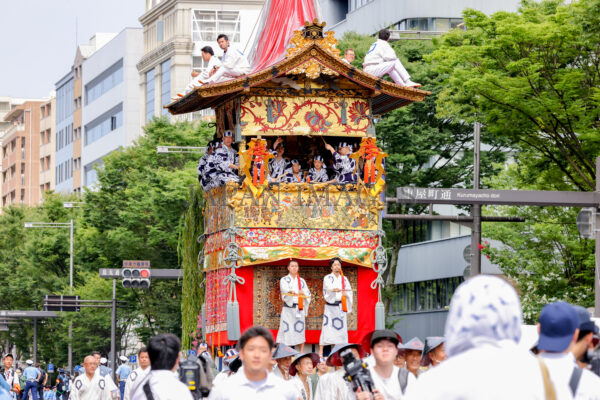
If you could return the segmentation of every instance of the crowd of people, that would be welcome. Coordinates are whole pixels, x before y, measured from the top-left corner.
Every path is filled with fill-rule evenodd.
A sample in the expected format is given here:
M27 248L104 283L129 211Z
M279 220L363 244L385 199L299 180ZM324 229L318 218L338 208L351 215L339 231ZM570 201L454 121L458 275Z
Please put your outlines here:
M80 374L71 381L66 374L62 385L58 381L54 389L42 390L42 399L106 400L111 399L142 400L189 400L201 398L212 400L272 400L389 400L552 399L559 400L582 399L600 399L600 377L590 370L588 363L593 359L598 330L586 309L560 301L545 305L539 317L539 340L531 350L519 345L523 320L518 295L510 283L499 277L479 276L462 283L453 295L443 337L414 338L403 343L399 334L391 330L375 330L366 335L360 343L336 343L326 357L314 352L304 352L282 343L276 343L269 330L259 326L250 327L242 335L236 347L228 350L223 359L223 369L218 372L205 343L199 346L200 358L204 359L202 377L186 385L181 380L181 341L171 333L154 336L139 353L139 368L133 371L116 371L124 383L121 390L113 382L107 367L102 367L97 353L87 356ZM30 364L23 372L24 382L14 373L12 356L8 354L3 359L4 369L0 377L0 399L10 399L9 391L21 387L37 394L41 371ZM69 397L59 397L58 393L66 388ZM202 386L204 395L197 395L196 386Z
M286 157L286 146L282 138L278 138L272 142L272 148L269 150L273 157L268 161L268 173L265 179L269 184L286 183L329 183L352 184L357 182L360 168L356 168L356 160L350 157L355 145L346 141L342 141L337 144L337 149L324 141L322 146L312 142L311 151L306 160L290 159ZM230 182L240 182L240 171L238 154L231 131L225 131L221 141L216 139L208 143L206 152L199 160L197 168L199 181L205 191L224 185ZM260 164L255 166L260 169Z
M201 49L201 56L206 66L202 72L192 71L192 78L183 93L179 93L175 100L201 86L213 83L217 83L236 78L250 73L251 67L244 53L230 45L229 39L226 34L219 34L217 38L217 44L223 52L221 59L216 56L212 47L206 46ZM387 29L383 29L378 32L378 39L372 44L363 61L363 68L365 72L378 77L389 76L398 85L409 87L420 87L421 85L412 81L409 74L399 59L389 43L391 32ZM342 60L347 63L352 63L355 58L354 49L347 49Z

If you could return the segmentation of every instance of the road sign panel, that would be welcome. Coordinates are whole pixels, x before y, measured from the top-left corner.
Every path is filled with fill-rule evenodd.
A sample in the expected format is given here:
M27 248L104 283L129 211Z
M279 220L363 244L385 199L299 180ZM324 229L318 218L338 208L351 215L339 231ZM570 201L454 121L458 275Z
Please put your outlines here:
M130 355L129 358L129 362L132 363L136 363L137 361L137 355Z
M23 318L55 318L60 316L53 311L32 311L10 310L0 310L0 317Z
M123 268L150 268L150 261L148 260L123 260Z
M443 188L427 188L401 187L397 190L396 201L400 203L417 204L452 204L457 205L468 204L495 205L518 205L551 206L598 207L600 203L600 193L594 192L543 191L502 190Z
M48 295L44 295L44 310L47 311L75 312L80 312L79 301L79 296Z
M53 373L54 371L54 364L50 363L48 363L47 368L47 372L49 373Z
M99 276L102 278L116 279L121 277L122 272L122 268L100 268L99 271Z
M197 351L192 349L188 350L188 356L197 356Z

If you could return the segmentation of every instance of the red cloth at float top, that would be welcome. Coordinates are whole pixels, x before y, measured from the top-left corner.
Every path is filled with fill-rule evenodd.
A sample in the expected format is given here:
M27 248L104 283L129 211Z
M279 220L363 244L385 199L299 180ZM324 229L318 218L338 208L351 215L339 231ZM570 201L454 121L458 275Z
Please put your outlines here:
M257 32L256 38L250 52L251 68L253 72L260 71L281 60L285 57L286 48L293 35L294 30L298 30L303 27L305 21L312 21L318 17L317 8L314 3L314 0L267 0L263 10L263 15L260 22L263 28Z

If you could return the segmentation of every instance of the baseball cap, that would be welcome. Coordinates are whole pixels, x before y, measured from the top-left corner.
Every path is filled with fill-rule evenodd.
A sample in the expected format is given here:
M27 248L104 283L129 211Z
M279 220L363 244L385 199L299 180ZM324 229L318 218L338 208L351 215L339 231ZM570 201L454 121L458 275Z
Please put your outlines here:
M388 330L375 330L371 336L370 341L370 345L371 349L378 341L385 339L389 340L395 344L397 346L400 341L399 337L398 336L394 331Z
M538 350L558 353L566 350L571 342L575 331L579 327L580 323L578 314L574 307L566 302L561 301L549 304L543 307L539 317L540 331L538 346Z
M599 332L598 326L591 320L589 311L584 307L577 305L573 305L578 315L579 319L579 331L590 331L596 334Z

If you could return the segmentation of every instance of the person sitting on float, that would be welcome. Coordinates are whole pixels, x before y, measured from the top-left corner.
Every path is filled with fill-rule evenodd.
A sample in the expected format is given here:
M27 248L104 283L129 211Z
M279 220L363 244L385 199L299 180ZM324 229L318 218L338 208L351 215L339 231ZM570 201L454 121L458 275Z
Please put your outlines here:
M221 61L222 65L216 69L216 71L205 83L221 82L227 80L237 78L250 72L250 66L248 61L244 54L241 51L230 46L228 36L224 34L220 34L217 38L217 43L224 53Z
M324 147L332 153L334 163L333 167L337 175L336 179L338 183L346 184L347 183L357 183L357 176L355 172L356 166L356 161L348 156L352 153L350 144L346 142L341 142L338 146L338 150L337 153L332 146L326 143Z
M218 57L215 56L213 50L211 46L206 46L201 49L201 55L204 63L207 63L207 67L202 72L198 72L194 70L191 73L192 78L190 82L185 89L183 94L178 94L179 98L186 94L194 90L194 88L201 86L213 75L222 64Z
M269 161L270 182L276 182L280 180L286 174L287 170L291 168L290 161L286 158L284 158L285 149L282 138L277 138L273 145L274 151L271 152L275 157Z
M301 169L299 161L295 159L291 161L291 169L288 170L282 179L282 182L287 183L304 183L305 181Z
M323 168L324 164L324 160L320 155L316 155L313 159L313 163L314 167L309 169L308 173L307 182L312 183L326 183L330 181L327 172L325 168Z

